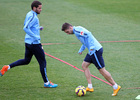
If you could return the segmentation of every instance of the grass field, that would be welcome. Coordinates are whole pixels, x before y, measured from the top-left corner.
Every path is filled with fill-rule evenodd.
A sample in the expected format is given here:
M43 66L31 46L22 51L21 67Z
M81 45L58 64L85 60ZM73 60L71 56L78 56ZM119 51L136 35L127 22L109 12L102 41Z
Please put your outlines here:
M116 97L111 97L112 91L112 87L94 78L92 80L95 91L94 93L89 93L82 97L77 97L74 91L76 87L80 85L87 86L87 82L83 72L81 72L73 68L72 67L50 57L46 56L47 62L47 72L49 80L53 82L58 84L58 88L54 89L48 88L43 88L43 81L40 74L39 70L39 66L34 56L29 65L16 67L10 70L2 77L0 77L0 100L134 100L137 95L140 95L140 89L135 89L140 86L140 42L129 42L125 43L119 42L121 43L101 43L104 48L104 57L106 68L112 75L112 76L118 84L122 86L121 90ZM69 36L61 31L61 27L64 22L68 22L76 26L80 25L86 28L94 34L98 41L109 41L132 40L140 40L140 0L40 0L43 4L42 12L38 16L40 20L40 25L45 27L41 34L41 43L65 43L58 45L44 45L44 51L49 54L61 59L81 69L81 64L87 52L87 50L84 51L82 55L78 55L78 51L81 45L74 35ZM30 10L30 5L33 0L0 0L0 69L5 65L13 62L24 57L24 38L25 34L23 30L23 25L26 13ZM91 64L90 69L92 74L100 78L106 80L99 73L97 69ZM70 44L75 43L77 44Z

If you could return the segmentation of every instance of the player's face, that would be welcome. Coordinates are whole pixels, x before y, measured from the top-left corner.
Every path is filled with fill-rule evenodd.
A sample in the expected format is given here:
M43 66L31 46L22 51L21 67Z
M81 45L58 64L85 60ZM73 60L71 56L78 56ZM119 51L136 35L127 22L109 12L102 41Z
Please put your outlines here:
M68 34L73 34L73 28L71 27L70 26L68 30L67 28L64 32Z
M36 13L39 14L40 14L40 13L42 10L42 5L39 5L35 10Z

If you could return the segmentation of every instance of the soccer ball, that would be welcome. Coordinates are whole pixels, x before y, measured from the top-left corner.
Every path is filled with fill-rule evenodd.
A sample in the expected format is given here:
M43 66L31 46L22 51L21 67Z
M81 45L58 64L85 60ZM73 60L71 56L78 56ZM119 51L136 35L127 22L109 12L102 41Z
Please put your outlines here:
M77 88L76 86L75 93L79 96L84 96L86 93L86 88L83 86L78 86Z

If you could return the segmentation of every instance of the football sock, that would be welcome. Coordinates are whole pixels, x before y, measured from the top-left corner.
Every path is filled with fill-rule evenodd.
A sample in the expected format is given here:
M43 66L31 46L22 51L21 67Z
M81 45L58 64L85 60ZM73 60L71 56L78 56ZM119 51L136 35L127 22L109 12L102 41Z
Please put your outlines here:
M115 86L114 84L113 87L115 90L119 87L118 86L115 82Z
M50 82L49 81L43 84L49 85Z
M92 85L93 84L88 84L88 88L91 88L89 89L93 88Z
M9 64L8 66L9 66L8 69L9 71L10 67Z

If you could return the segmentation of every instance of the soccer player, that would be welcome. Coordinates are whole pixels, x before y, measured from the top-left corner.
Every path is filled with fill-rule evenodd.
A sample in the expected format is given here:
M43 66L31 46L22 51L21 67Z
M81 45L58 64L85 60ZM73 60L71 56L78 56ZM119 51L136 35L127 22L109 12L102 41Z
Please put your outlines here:
M12 63L8 65L2 66L4 67L0 70L0 74L2 77L5 73L6 72L10 69L16 66L22 65L26 65L30 63L31 60L33 55L35 56L40 66L40 70L44 83L44 87L46 88L51 87L49 88L54 88L58 86L57 84L53 84L50 80L49 82L46 72L46 61L44 51L41 44L40 39L40 30L43 30L43 27L39 26L39 20L37 16L37 15L41 13L42 9L42 3L38 1L33 1L31 5L31 8L32 10L28 12L25 19L24 24L23 30L26 32L25 41L25 58L23 59L17 60L17 61Z
M80 48L78 53L81 55L83 51L84 51L86 47L87 48L89 52L87 54L82 64L82 67L84 71L88 84L87 89L86 87L86 91L94 92L92 91L94 91L91 80L91 76L90 71L88 67L91 63L93 63L99 71L110 84L112 84L113 88L113 92L112 96L116 96L118 92L121 88L121 86L117 85L117 84L113 79L111 75L105 68L104 60L102 55L103 53L103 48L102 46L96 39L92 34L92 33L83 27L79 26L72 26L72 25L68 23L64 23L62 26L62 31L63 31L68 34L75 34L75 35L77 38L82 44L81 48Z

